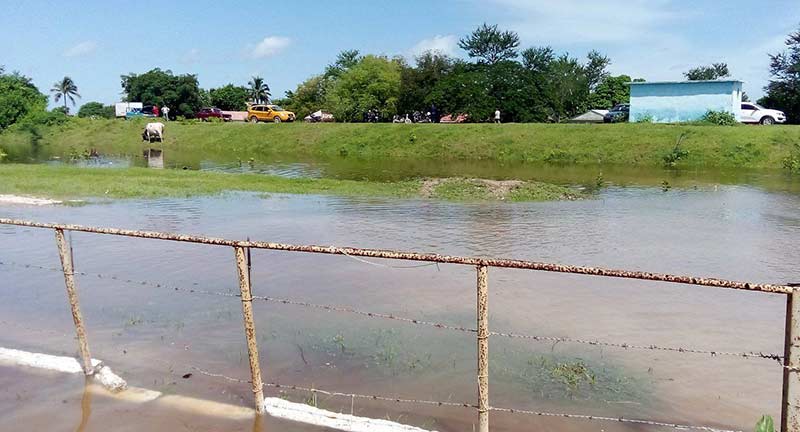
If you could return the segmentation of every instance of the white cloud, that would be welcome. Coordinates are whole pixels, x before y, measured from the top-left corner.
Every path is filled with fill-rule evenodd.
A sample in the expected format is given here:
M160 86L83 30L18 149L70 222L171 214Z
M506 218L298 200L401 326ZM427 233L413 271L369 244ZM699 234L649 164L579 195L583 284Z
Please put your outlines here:
M411 57L415 57L429 51L438 52L442 54L451 55L455 54L458 42L458 38L454 35L437 35L431 38L421 40L409 50L409 54Z
M249 45L247 49L248 57L255 59L267 58L275 55L279 53L289 46L291 42L291 39L287 37L277 36L267 36L262 41L255 45Z
M192 64L197 63L200 59L200 50L197 48L192 48L181 58L181 62L188 64Z
M95 52L97 48L97 42L89 40L81 42L71 47L64 51L63 55L66 57L75 57L87 55L91 54Z

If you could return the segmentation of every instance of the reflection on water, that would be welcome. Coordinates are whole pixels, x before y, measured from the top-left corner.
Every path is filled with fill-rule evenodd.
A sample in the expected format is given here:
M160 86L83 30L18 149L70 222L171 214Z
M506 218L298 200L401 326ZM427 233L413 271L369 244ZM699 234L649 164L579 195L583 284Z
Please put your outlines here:
M663 191L658 188L606 188L598 199L576 202L455 204L421 200L396 200L276 195L266 199L244 193L213 198L136 200L80 207L2 207L0 216L296 243L387 248L470 255L494 256L768 282L797 280L800 196L739 185ZM93 352L136 386L248 406L253 396L248 387L195 374L191 379L180 379L193 365L245 379L248 375L247 352L241 328L241 308L236 299L175 292L170 286L227 293L238 292L232 249L76 233L72 236L77 270L121 277L117 280L85 275L77 279ZM778 414L782 370L775 362L661 352L603 349L593 347L491 338L491 401L496 406L644 418L746 429L763 413ZM781 352L785 301L781 296L652 283L492 268L489 273L491 328L496 331L717 350ZM368 394L385 394L435 400L474 401L475 397L475 343L473 335L264 302L254 304L265 380ZM355 308L474 327L474 269L451 264L403 270L373 266L344 257L253 250L254 294ZM60 273L0 265L0 317L41 332L16 328L0 333L0 345L72 356L71 320ZM393 405L356 401L355 414L389 418L443 431L470 430L475 413L457 409ZM58 259L51 231L0 226L0 260L58 266ZM537 429L635 431L627 426L493 414L493 431ZM323 399L323 408L348 411L351 400ZM22 406L0 398L0 410ZM301 402L310 396L296 393L282 395ZM27 382L23 376L9 375L9 383ZM157 281L161 286L141 284L136 281Z

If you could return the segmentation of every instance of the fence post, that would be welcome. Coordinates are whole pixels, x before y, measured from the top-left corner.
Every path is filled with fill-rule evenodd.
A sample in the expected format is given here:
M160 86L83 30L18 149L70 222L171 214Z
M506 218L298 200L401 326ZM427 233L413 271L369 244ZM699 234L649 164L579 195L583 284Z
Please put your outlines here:
M800 368L800 321L800 292L795 291L787 295L786 321L784 355L783 386L781 425L781 432L800 431Z
M263 385L261 375L259 358L252 307L252 298L248 264L247 253L244 248L240 246L235 246L235 254L241 297L245 332L247 343L252 382L252 388L254 395L257 414L263 414L265 409L264 404Z
M488 341L489 337L488 320L488 271L486 265L477 265L477 339L478 351L477 355L478 361L477 373L478 381L478 421L479 425L478 432L489 432L489 392L488 388L489 372L489 366Z
M79 344L79 350L83 366L84 373L91 376L94 372L87 340L83 319L78 300L74 277L74 266L72 259L71 247L65 238L63 229L58 228L54 230L65 281L66 289Z

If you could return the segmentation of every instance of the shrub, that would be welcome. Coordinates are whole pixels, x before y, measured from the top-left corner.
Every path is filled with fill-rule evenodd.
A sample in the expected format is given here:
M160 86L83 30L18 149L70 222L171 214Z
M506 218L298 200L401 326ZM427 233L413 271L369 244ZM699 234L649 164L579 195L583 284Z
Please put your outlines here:
M655 121L654 117L650 114L646 114L646 115L640 117L634 122L639 123L654 123Z
M734 114L726 111L719 111L709 110L701 119L702 122L716 125L727 126L733 126L738 124Z
M768 415L765 415L757 422L755 432L776 432L774 425L774 421L772 417Z
M681 144L688 134L685 132L679 136L673 149L662 157L663 162L666 167L675 167L679 161L683 160L689 155L689 151L681 148Z
M89 102L83 105L82 105L77 114L80 118L115 118L115 111L114 107L110 105L106 106L99 102Z

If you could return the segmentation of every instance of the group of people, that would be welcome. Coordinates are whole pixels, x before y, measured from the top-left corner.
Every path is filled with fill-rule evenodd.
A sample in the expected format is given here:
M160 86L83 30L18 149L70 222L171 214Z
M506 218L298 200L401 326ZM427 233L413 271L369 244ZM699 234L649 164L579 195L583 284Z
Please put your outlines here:
M152 108L152 114L156 117L161 117L163 116L165 120L169 121L169 116L170 108L166 105L161 108L160 109L158 105L154 105Z

